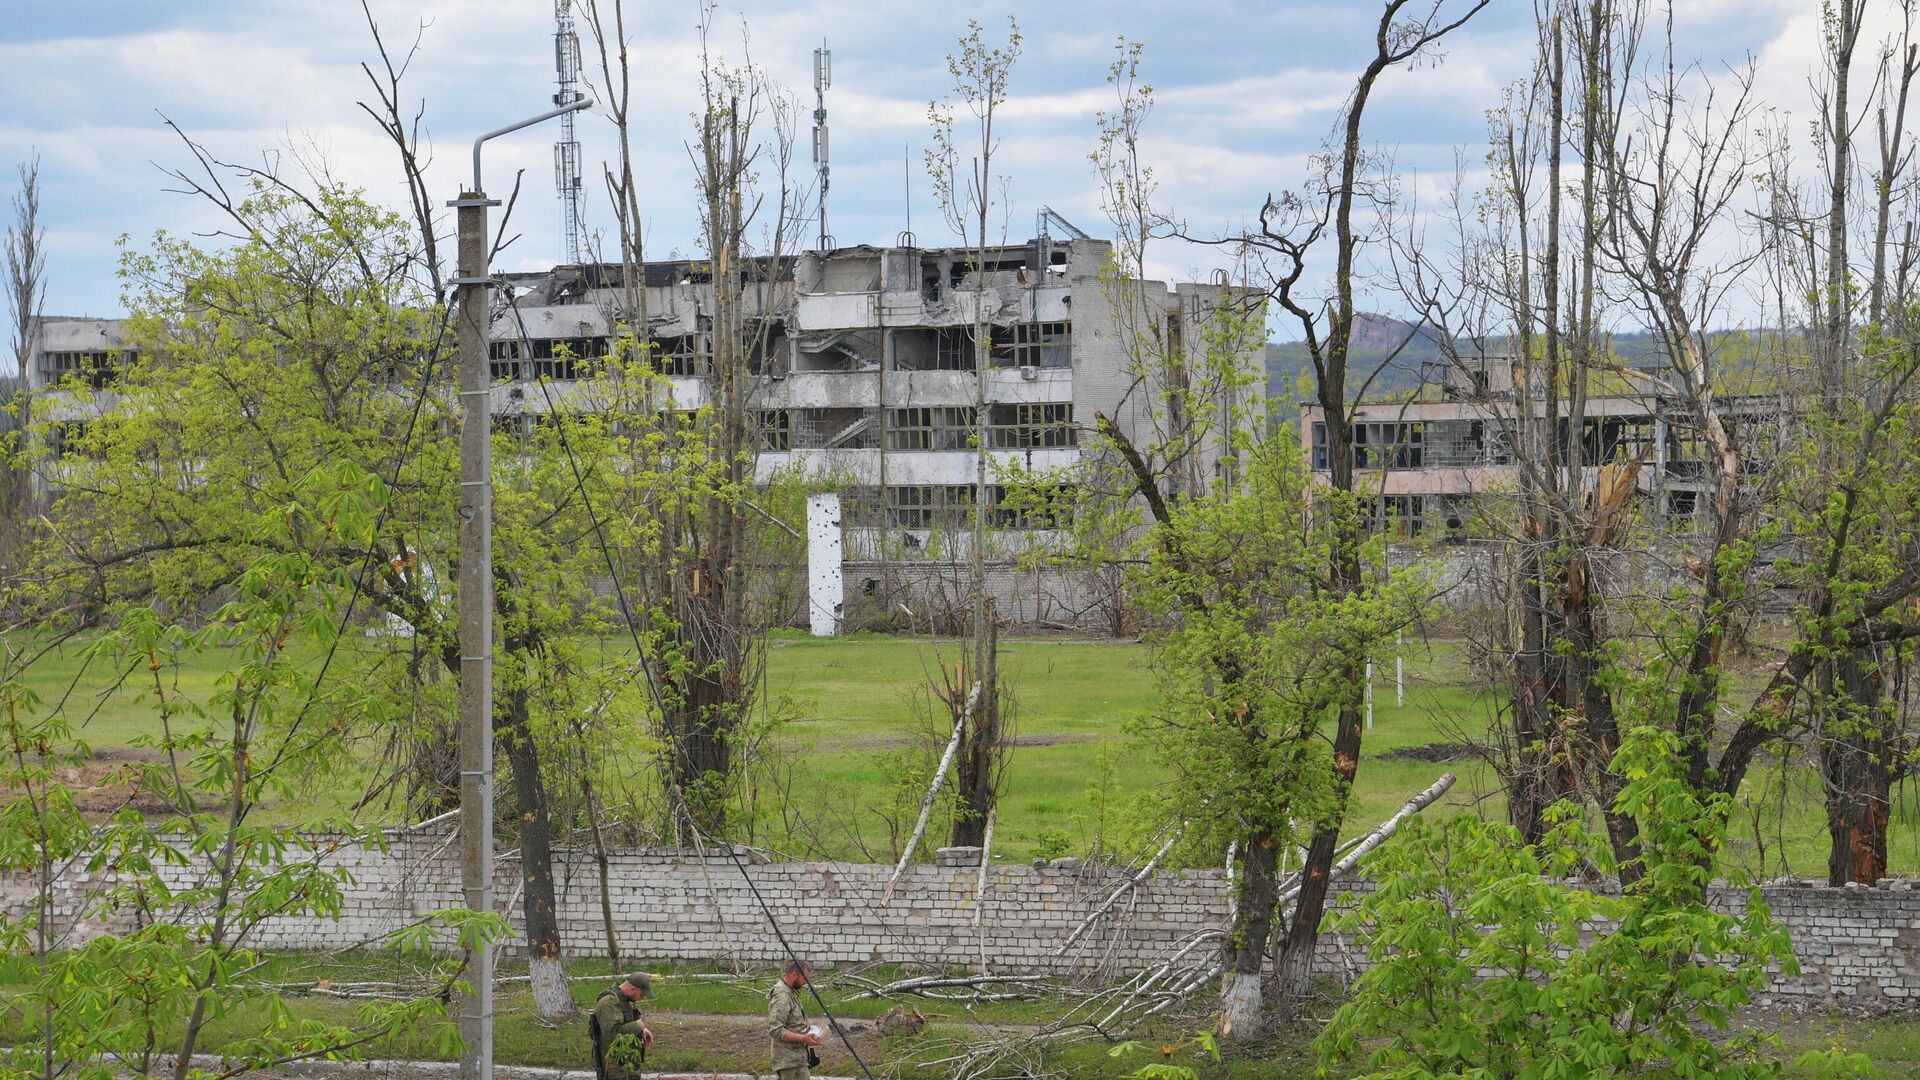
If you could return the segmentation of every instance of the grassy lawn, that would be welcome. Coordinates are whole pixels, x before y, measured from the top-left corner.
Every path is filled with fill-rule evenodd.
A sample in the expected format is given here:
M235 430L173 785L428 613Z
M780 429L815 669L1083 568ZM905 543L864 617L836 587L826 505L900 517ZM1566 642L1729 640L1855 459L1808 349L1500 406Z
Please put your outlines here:
M805 838L783 831L771 806L783 793L765 789L751 839L799 854L858 860L895 858L944 735L929 706L928 685L958 658L954 641L865 635L830 640L783 632L772 637L766 656L765 697L781 718L771 742L791 779L784 796L813 816ZM1156 693L1149 649L1137 644L1012 638L1004 643L1001 668L1015 699L1012 751L996 836L996 855L1017 861L1041 854L1085 854L1097 841L1130 854L1141 845L1133 795L1167 779L1151 755L1123 732L1125 722L1154 708ZM1366 740L1350 828L1359 832L1383 819L1446 770L1460 779L1436 812L1502 813L1498 778L1476 757L1440 763L1392 757L1395 751L1437 743L1484 741L1493 699L1472 686L1457 643L1408 641L1404 703L1396 702L1390 661L1376 672L1373 727ZM24 678L50 708L62 705L81 736L105 761L156 729L152 673L140 662L123 681L112 657L83 658L85 642L70 642L32 667ZM1795 874L1823 877L1827 849L1817 777L1802 765L1760 764L1749 779L1725 859L1763 877L1782 873L1782 857ZM372 773L364 767L357 778L315 777L292 804L268 811L265 820L343 811L357 801ZM205 702L228 658L214 652L160 672L166 692ZM1909 795L1895 807L1892 860L1898 872L1920 871L1920 807ZM617 761L600 780L603 805L615 805L653 783L643 754ZM360 671L409 646L401 641L351 635L334 661L336 674ZM591 647L610 667L625 663L624 641L604 641Z

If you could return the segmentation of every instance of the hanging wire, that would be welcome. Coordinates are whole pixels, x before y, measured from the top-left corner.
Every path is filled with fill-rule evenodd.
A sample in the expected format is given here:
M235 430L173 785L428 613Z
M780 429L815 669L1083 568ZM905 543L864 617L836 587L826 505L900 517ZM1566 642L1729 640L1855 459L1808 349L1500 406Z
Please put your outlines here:
M535 367L532 372L539 386L560 445L567 460L584 510L615 590L617 605L640 660L647 689L662 717L666 715L666 704L653 667L640 638L600 521L584 483L584 476L566 432L566 417L557 407L545 376ZM804 966L733 844L724 841L717 846L724 849L749 890L792 965ZM805 983L814 1001L867 1080L875 1080L873 1074L810 979ZM517 325L521 352L531 358L531 344L517 301L512 298L511 285L503 278L496 278L496 286L506 291ZM697 841L702 835L685 802L676 790L669 796L690 833ZM683 770L689 766L684 747L670 736L669 741L680 757Z

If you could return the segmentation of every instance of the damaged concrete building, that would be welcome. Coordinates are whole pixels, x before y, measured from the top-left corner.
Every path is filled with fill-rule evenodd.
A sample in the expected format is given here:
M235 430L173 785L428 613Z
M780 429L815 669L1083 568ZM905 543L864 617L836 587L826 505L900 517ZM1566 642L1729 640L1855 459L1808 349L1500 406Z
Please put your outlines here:
M1220 326L1249 327L1225 346L1247 373L1245 399L1216 403L1227 422L1257 427L1264 340L1259 294L1225 284L1112 280L1110 244L1078 234L987 248L979 266L970 248L880 247L847 247L749 263L744 298L751 348L746 402L758 437L756 475L764 481L787 469L832 486L841 495L848 623L900 624L903 606L924 614L955 602L975 502L988 507L990 577L1002 617L1018 622L1111 625L1103 594L1072 573L1020 558L1057 535L1070 497L1041 505L1009 499L1001 478L1011 466L1072 476L1099 411L1144 441L1158 387L1142 386L1136 344L1140 326L1151 325L1176 349L1221 348ZM637 289L627 289L619 265L594 264L499 276L490 346L496 430L531 426L552 397L561 410L589 407L574 390L587 360L609 354L617 328L637 324L671 389L674 409L695 410L709 402L714 290L707 263L678 260L646 263ZM77 374L106 386L123 339L117 321L48 319L29 374L37 387ZM1232 472L1228 438L1219 431L1196 444L1177 469L1195 487ZM975 325L982 309L988 329L987 369L976 370ZM989 458L989 482L982 491L976 470L982 452ZM975 445L982 418L985 446Z
M1510 356L1490 356L1427 364L1418 393L1405 400L1364 400L1355 406L1352 455L1357 481L1367 493L1373 527L1404 536L1461 540L1485 536L1484 512L1500 513L1500 501L1513 499L1520 479L1513 448L1535 438L1545 423L1546 405L1517 391L1520 365ZM1683 535L1695 526L1710 491L1705 444L1685 402L1651 391L1594 394L1586 398L1579 447L1590 486L1599 467L1639 460L1638 488L1667 530ZM1789 415L1778 395L1722 398L1720 416L1730 431L1760 438L1782 427ZM1324 411L1317 402L1302 402L1299 429L1300 446L1315 472L1325 475L1329 467ZM1573 446L1570 424L1563 414L1556 423L1563 452Z

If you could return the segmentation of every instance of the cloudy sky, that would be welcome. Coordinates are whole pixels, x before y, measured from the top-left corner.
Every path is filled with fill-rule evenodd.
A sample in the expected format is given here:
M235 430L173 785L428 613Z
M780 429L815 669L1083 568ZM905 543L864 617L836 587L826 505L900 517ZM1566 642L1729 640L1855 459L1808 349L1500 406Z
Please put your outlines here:
M1145 42L1145 75L1158 92L1147 148L1168 205L1197 233L1227 232L1245 220L1267 193L1300 183L1370 45L1376 1L1135 3L1085 0L939 4L902 0L797 0L722 4L717 40L737 56L743 19L756 61L811 102L811 52L824 36L833 51L831 229L840 243L887 243L909 223L924 244L948 242L921 166L928 100L948 90L943 60L971 16L1001 34L1010 6L1027 38L1003 119L1010 236L1024 238L1043 203L1097 235L1105 231L1089 162L1095 111L1113 100L1103 80L1118 35ZM372 98L358 65L374 55L357 0L13 0L0 27L0 163L39 154L49 243L49 313L118 312L117 241L213 227L208 207L173 193L162 170L191 162L164 115L223 158L259 163L263 155L324 157L335 175L398 207L403 196L392 151L355 102ZM474 134L546 108L553 89L552 0L375 0L373 14L390 40L405 44L426 24L406 89L425 104L437 199L453 197ZM1430 190L1450 180L1457 160L1478 167L1485 141L1484 111L1530 62L1532 3L1497 0L1447 47L1443 61L1387 77L1369 110L1369 132ZM693 101L696 7L692 0L630 0L643 185L652 256L692 250L695 222L686 140ZM1679 46L1714 67L1757 58L1761 98L1806 126L1818 41L1818 0L1676 0ZM532 268L560 258L549 126L497 140L487 152L487 187L498 196L526 171L507 268ZM590 182L612 143L603 113L580 120ZM1205 273L1208 251L1167 247L1158 256L1160 274ZM596 186L588 222L609 221Z

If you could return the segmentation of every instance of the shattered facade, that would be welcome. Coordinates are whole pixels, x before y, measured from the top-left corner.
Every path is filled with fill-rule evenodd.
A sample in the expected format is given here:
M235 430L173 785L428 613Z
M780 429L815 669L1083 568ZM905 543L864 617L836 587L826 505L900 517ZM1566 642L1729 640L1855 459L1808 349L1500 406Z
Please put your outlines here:
M1155 319L1169 339L1201 347L1225 306L1258 304L1258 296L1226 285L1102 279L1112 251L1104 240L1043 238L987 248L979 267L970 248L852 247L749 262L743 275L750 371L746 402L758 437L756 476L764 481L787 469L829 482L841 494L849 592L884 610L932 585L964 555L975 502L986 501L990 525L988 553L1003 615L1017 620L1084 621L1092 602L1068 575L1037 576L1015 566L1021 553L1056 533L1069 498L1017 505L1006 497L1004 466L1069 470L1081 461L1083 439L1100 411L1142 441L1157 388L1140 386L1133 345L1138 328ZM709 402L713 283L705 261L677 260L645 263L639 289L625 289L619 265L560 266L545 272L498 275L490 345L496 430L531 426L553 401L561 411L588 407L574 390L587 360L608 355L619 332L638 333L671 390L673 409L696 410ZM107 388L124 338L116 319L47 319L29 373L36 387L79 373ZM1195 448L1181 470L1203 484L1232 470L1223 431ZM1265 336L1257 316L1238 355L1258 387ZM1242 424L1259 425L1258 400L1219 403ZM975 370L978 309L990 328L985 376ZM87 418L61 415L57 393L46 412L57 433ZM989 455L989 484L978 490L977 459ZM985 449L975 446L979 409L985 408ZM637 295L642 311L622 311Z
M1518 364L1510 357L1488 357L1431 365L1419 394L1407 400L1364 400L1355 407L1352 454L1357 485L1367 493L1374 527L1404 535L1464 539L1474 532L1477 510L1489 508L1482 500L1512 498L1520 479L1512 447L1539 435L1546 416L1545 404L1516 389ZM1600 467L1638 461L1638 488L1676 531L1689 530L1705 507L1710 485L1706 447L1686 403L1670 395L1650 392L1589 395L1578 444L1590 489ZM1722 399L1721 419L1732 432L1765 440L1789 418L1779 397L1769 395ZM1329 468L1324 411L1316 401L1301 403L1299 442L1314 471L1325 477ZM1574 438L1563 416L1555 436L1569 450Z

